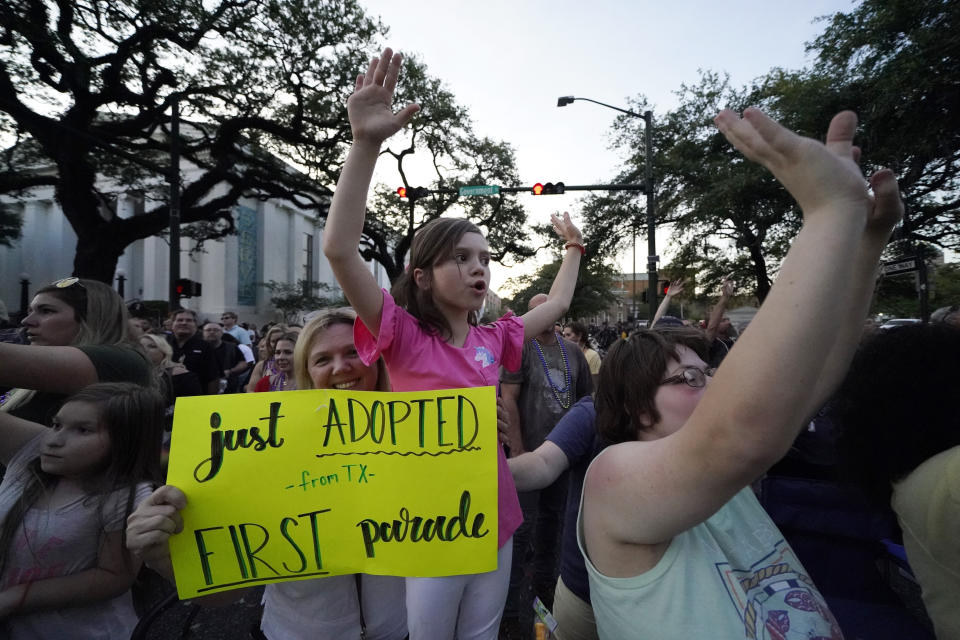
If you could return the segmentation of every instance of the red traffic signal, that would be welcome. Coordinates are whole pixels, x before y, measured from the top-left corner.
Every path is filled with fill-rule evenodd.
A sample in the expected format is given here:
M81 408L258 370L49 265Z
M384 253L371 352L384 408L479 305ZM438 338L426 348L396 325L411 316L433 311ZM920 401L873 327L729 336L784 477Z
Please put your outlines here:
M669 281L663 281L661 282L662 290L662 294L665 295L668 293L669 287Z
M563 194L565 191L565 186L563 182L541 184L543 183L539 183L534 184L531 190L533 195L548 195Z
M397 193L399 197L414 200L430 195L430 190L423 187L415 187L408 190L407 188L402 186L397 189Z
M184 278L182 278L175 281L175 289L176 293L179 297L186 298L201 296L202 294L202 287L201 283Z

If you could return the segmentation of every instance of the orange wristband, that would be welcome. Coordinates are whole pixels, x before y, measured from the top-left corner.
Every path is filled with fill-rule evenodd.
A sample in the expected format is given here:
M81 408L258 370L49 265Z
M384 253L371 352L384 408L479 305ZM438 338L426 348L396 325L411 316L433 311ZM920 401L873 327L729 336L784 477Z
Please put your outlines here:
M584 256L585 254L585 245L582 243L574 241L570 241L572 242L567 242L564 246L564 250L574 247L578 248L581 252L581 255Z

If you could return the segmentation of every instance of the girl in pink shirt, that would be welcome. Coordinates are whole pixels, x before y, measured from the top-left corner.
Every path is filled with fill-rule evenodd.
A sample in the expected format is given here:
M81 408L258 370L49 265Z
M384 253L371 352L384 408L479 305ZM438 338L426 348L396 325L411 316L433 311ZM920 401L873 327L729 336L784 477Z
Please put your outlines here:
M323 236L323 249L344 292L356 312L355 341L360 356L368 363L383 354L395 392L496 385L500 364L512 371L520 366L523 340L544 331L566 312L572 298L583 248L581 233L571 222L568 214L552 217L553 226L565 243L565 256L547 301L519 318L507 315L491 325L478 326L478 316L490 282L490 251L480 229L466 220L439 218L423 226L412 240L408 271L393 285L393 296L379 288L357 250L363 230L366 198L381 144L405 125L420 107L412 103L394 114L391 105L403 57L387 48L357 79L354 93L346 103L354 140L336 188ZM499 500L498 569L489 573L437 578L407 578L407 599L409 634L413 640L496 639L508 587L513 533L522 520L515 489L501 449L499 453L498 492Z

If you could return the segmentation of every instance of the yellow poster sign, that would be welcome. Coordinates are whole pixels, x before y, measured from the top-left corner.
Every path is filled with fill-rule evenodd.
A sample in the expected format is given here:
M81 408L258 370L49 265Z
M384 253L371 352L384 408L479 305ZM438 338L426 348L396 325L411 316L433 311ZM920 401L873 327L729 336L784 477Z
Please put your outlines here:
M403 576L439 576L484 572L496 569L497 519L496 399L494 387L401 393L318 390L189 397L177 400L167 482L182 489L187 497L183 531L169 541L178 591L181 599L263 583L356 573Z

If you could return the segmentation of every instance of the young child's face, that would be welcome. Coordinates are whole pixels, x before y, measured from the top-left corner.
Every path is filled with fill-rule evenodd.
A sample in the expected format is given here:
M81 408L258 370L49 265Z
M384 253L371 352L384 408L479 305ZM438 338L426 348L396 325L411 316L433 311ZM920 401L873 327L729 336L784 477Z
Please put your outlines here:
M490 280L490 256L488 244L481 234L470 232L463 235L457 243L451 257L435 265L432 270L431 289L435 303L443 310L460 311L470 311L477 310L482 306Z
M42 470L51 474L74 479L83 479L95 474L105 467L110 453L110 439L96 406L86 402L67 402L53 418L53 426L43 437L40 460Z

